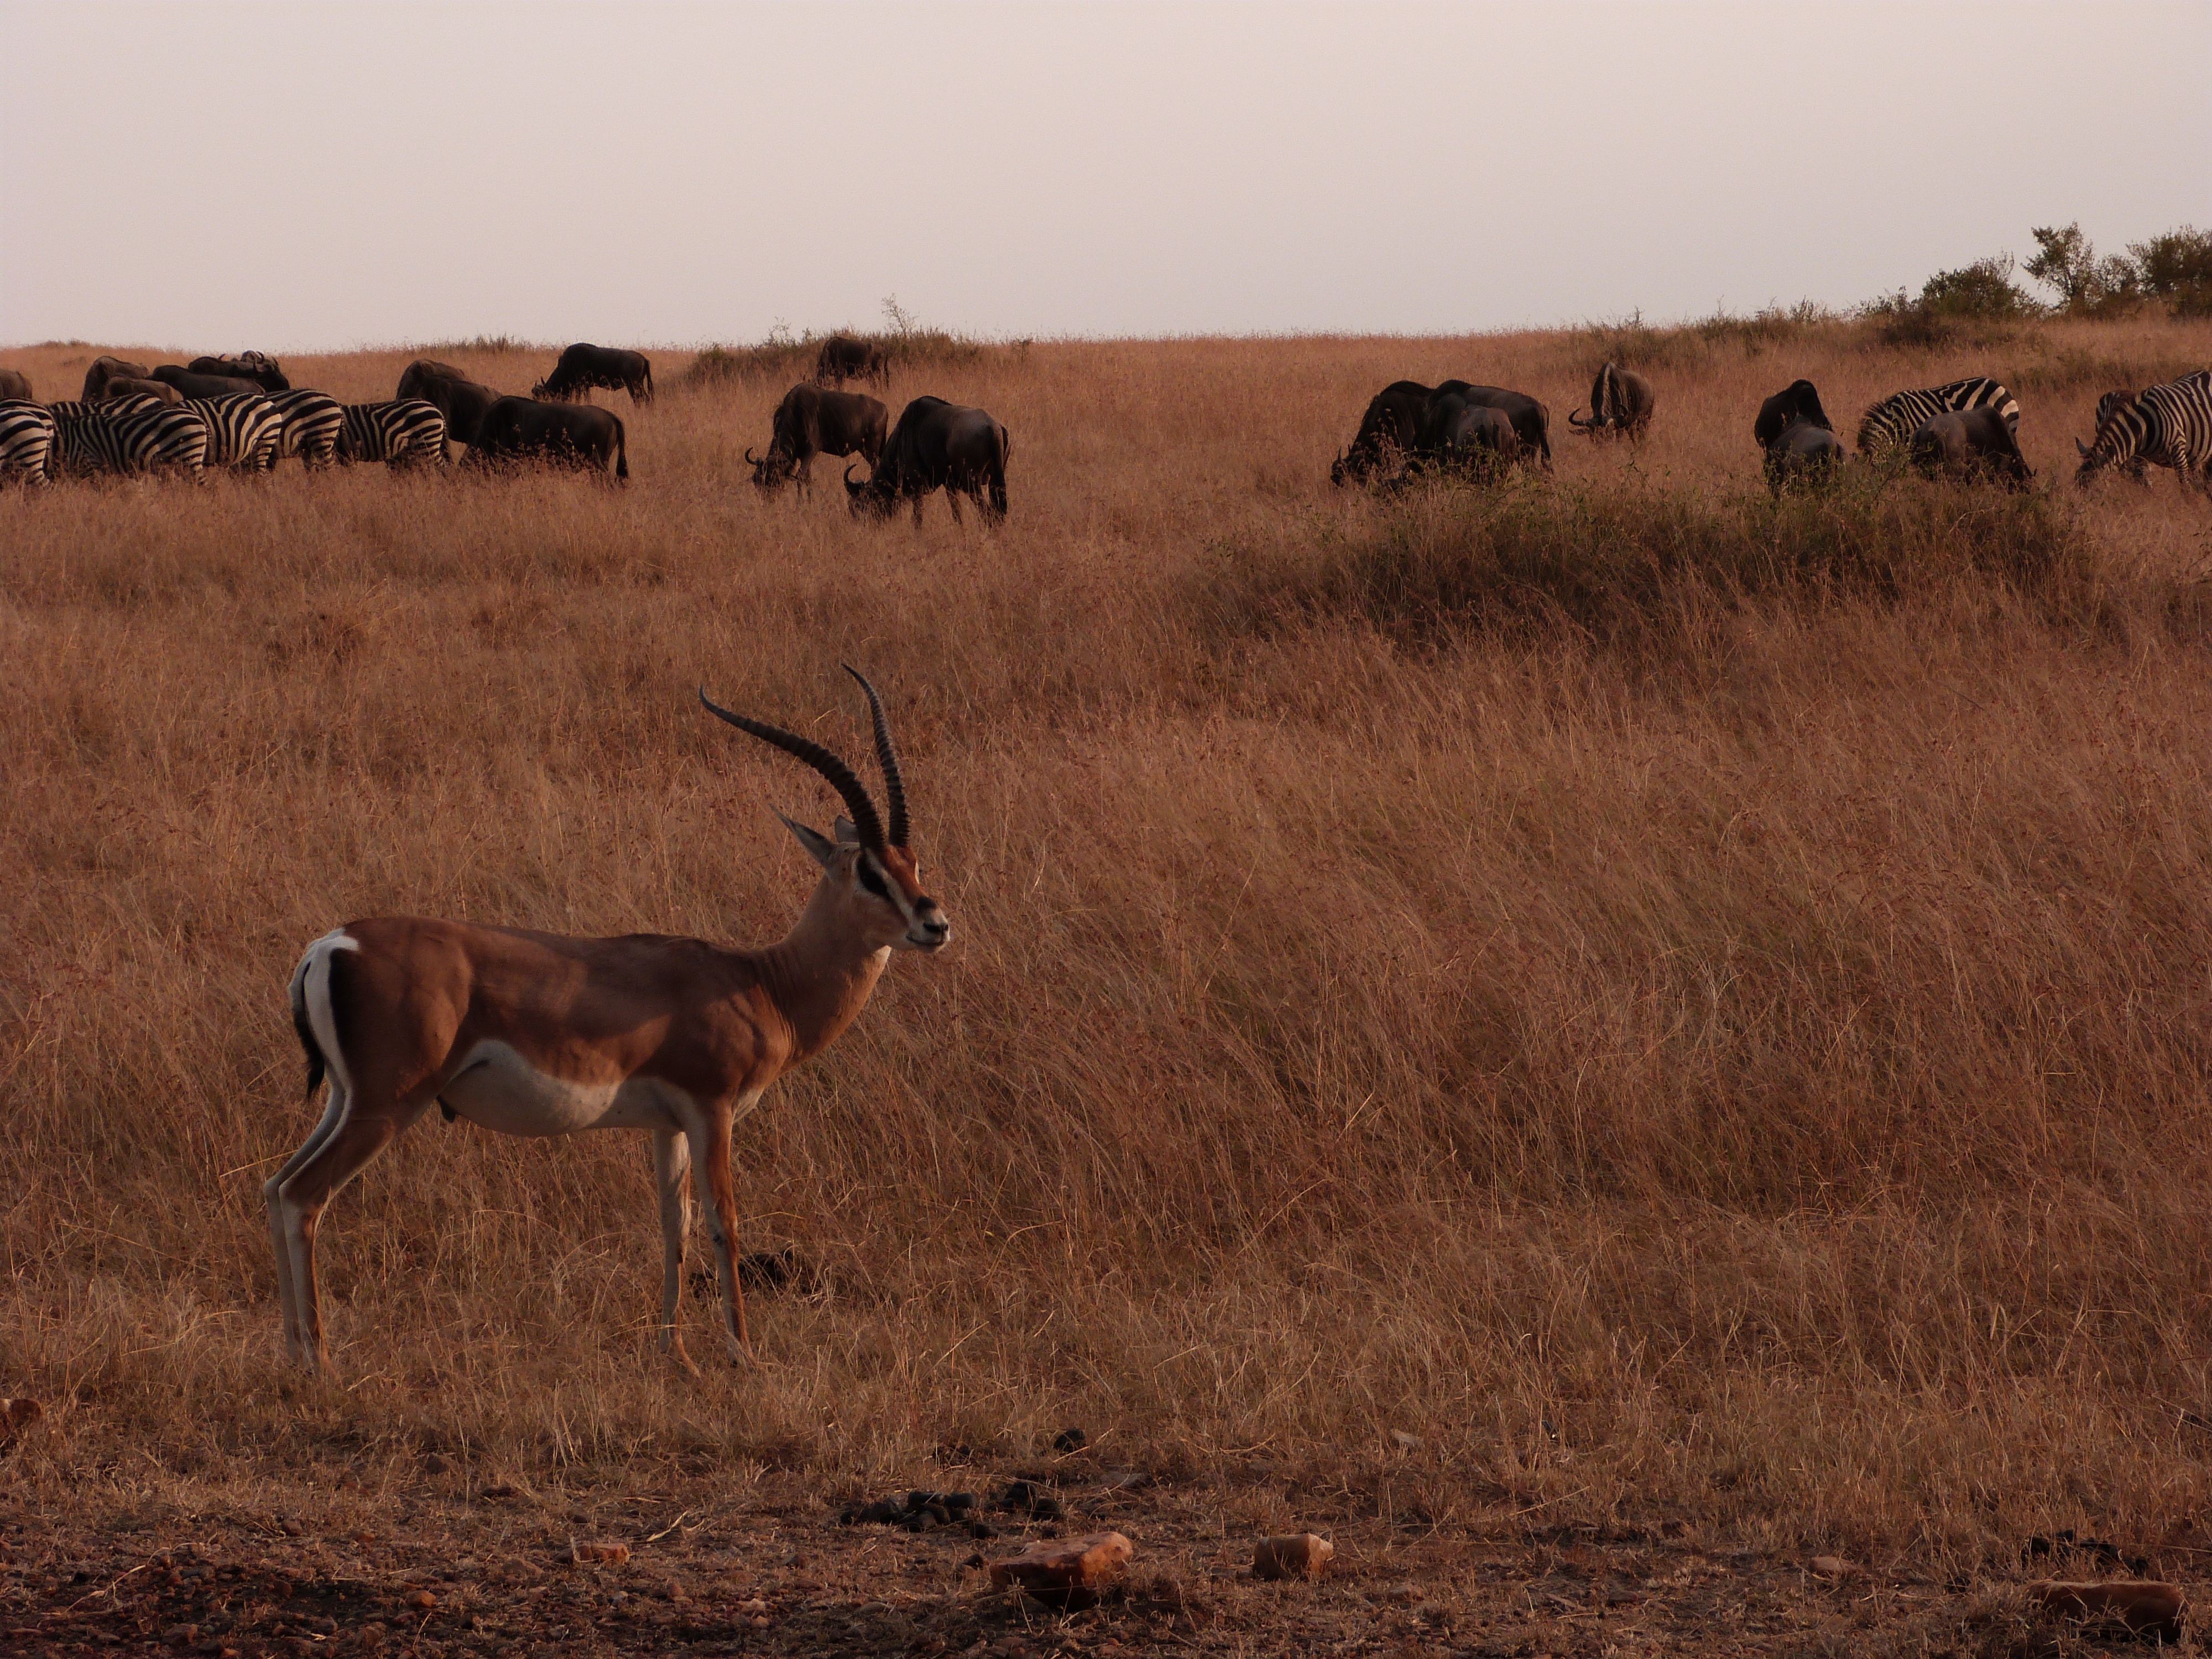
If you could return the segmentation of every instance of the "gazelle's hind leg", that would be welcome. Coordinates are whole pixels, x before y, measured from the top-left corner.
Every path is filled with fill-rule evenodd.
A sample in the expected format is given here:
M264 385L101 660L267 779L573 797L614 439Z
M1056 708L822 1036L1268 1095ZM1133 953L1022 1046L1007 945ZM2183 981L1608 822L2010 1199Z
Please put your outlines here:
M672 1355L687 1368L696 1370L684 1347L678 1319L687 1237L691 1218L691 1194L687 1183L691 1161L688 1139L678 1131L655 1130L652 1136L653 1164L664 1245L664 1280L659 1349Z
M330 1073L325 1109L309 1136L274 1176L265 1182L263 1189L272 1241L279 1297L283 1340L287 1358L305 1364L309 1358L298 1341L300 1319L285 1224L279 1199L283 1184L314 1155L335 1132L345 1112L348 1091L342 1075L334 1069Z
M314 1263L317 1222L331 1199L431 1104L428 1096L411 1103L376 1101L364 1090L350 1097L343 1121L280 1186L277 1203L292 1279L295 1341L308 1364L326 1373L331 1369L323 1333Z

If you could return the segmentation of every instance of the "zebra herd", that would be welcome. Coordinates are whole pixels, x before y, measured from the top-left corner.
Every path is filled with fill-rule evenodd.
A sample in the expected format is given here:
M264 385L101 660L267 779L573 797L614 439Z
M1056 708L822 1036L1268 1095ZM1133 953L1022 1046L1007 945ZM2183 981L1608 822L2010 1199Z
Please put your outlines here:
M82 400L41 404L31 398L28 381L16 371L0 370L0 483L13 478L44 484L65 477L180 472L198 477L212 468L252 474L271 471L281 459L295 458L307 468L350 461L380 461L394 466L445 458L446 420L435 404L416 398L346 405L318 390L291 388L274 359L250 351L239 357L198 358L188 370L171 364L153 369L103 356L88 371Z
M197 477L211 468L265 473L281 459L295 457L309 467L343 460L380 461L395 465L441 457L445 445L444 419L434 405L419 402L344 405L319 392L302 390L269 394L237 394L167 403L145 394L129 394L101 403L0 401L0 483L12 477L45 483L65 477L179 471Z

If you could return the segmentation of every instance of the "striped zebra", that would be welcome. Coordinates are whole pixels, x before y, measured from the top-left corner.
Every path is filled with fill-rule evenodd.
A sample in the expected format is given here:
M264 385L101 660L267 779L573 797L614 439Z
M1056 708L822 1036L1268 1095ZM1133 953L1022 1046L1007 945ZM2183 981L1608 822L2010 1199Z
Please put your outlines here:
M50 406L57 428L49 470L87 473L106 471L125 474L171 466L183 468L197 478L203 476L209 435L207 425L198 412L178 404L115 412L113 405L61 403Z
M0 486L12 477L21 476L26 483L45 483L51 481L50 462L57 426L52 413L41 404L26 400L0 401Z
M343 406L336 399L317 391L300 389L270 395L268 400L282 419L282 429L275 459L297 456L305 467L333 462L344 417Z
M2086 483L2101 467L2130 468L2140 480L2145 462L2174 469L2185 490L2194 482L2212 490L2212 369L2205 369L2172 382L2153 386L2124 403L2120 393L2100 399L2099 428L2093 445L2076 444L2082 458L2076 483ZM2192 481L2192 468L2202 477Z
M283 428L283 418L267 398L256 394L234 394L212 398L187 398L182 405L198 412L208 426L210 436L205 465L248 471L265 471L272 469Z
M1938 414L1993 405L2016 433L2021 413L2017 401L2001 382L1988 377L1969 377L1936 387L1895 392L1865 410L1856 439L1861 454L1874 456L1891 448L1905 447L1922 423Z
M434 404L419 398L345 405L336 455L341 462L381 460L392 466L410 465L421 461L443 461L445 449L446 418Z

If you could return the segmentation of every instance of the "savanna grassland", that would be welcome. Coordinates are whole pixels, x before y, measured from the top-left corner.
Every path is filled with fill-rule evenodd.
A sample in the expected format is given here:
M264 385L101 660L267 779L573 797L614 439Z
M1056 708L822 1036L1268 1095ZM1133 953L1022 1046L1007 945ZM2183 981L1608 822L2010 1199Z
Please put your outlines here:
M0 495L0 1389L46 1407L0 1471L1 1624L50 1644L163 1638L230 1648L805 1649L1442 1647L1528 1654L2008 1642L2025 1540L2070 1527L2201 1580L2212 1490L2212 504L2174 483L2071 484L2096 396L2212 362L2212 324L2045 322L1907 350L1864 324L1768 319L1462 338L1032 343L907 364L886 400L931 392L991 409L1012 434L1008 522L856 523L825 460L811 501L757 495L744 463L785 381L684 378L685 354L655 353L659 400L623 416L633 482L356 471ZM332 1206L320 1251L337 1383L283 1368L260 1182L311 1126L283 987L303 944L349 917L406 912L593 933L650 930L766 943L794 916L814 872L769 808L826 823L832 798L813 775L702 715L694 690L865 756L845 659L884 688L902 747L924 877L957 928L943 957L896 960L860 1023L739 1129L740 1249L793 1249L817 1285L751 1299L757 1365L691 1376L654 1354L659 1234L641 1137L522 1143L428 1117ZM826 1526L838 1500L1028 1471L1136 1539L1150 1596L1063 1622L988 1609L961 1546ZM1843 428L1883 392L1985 371L2016 392L2028 495L1855 475L1827 494L1771 500L1748 431L1759 398L1807 374ZM1497 490L1334 491L1328 465L1384 381L1451 376L1527 388L1553 405L1556 474ZM1565 424L1610 352L1657 386L1656 427L1642 447L1589 445ZM1282 1594L1228 1577L1259 1530L1333 1533L1340 1574ZM294 384L383 398L411 352L286 360ZM544 1572L552 1542L593 1531L638 1543L631 1579ZM5 354L51 399L108 348L48 345ZM429 350L520 392L551 350ZM1850 1592L1809 1589L1796 1564L1822 1552L1870 1568ZM327 1632L299 1608L310 1582L362 1588Z

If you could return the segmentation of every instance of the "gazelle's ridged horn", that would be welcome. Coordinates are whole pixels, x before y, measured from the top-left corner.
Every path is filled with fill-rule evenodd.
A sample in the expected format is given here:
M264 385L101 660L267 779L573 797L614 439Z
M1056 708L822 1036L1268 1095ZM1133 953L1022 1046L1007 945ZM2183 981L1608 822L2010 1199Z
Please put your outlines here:
M901 774L890 732L887 719L878 695L870 681L856 669L847 664L842 665L862 688L870 705L877 752L883 776L889 817L888 839L891 847L908 848L908 819Z
M719 718L803 761L821 774L843 799L863 847L878 852L885 847L883 827L876 808L860 779L847 764L822 745L777 726L739 715L713 702L701 686L698 696L704 708Z

